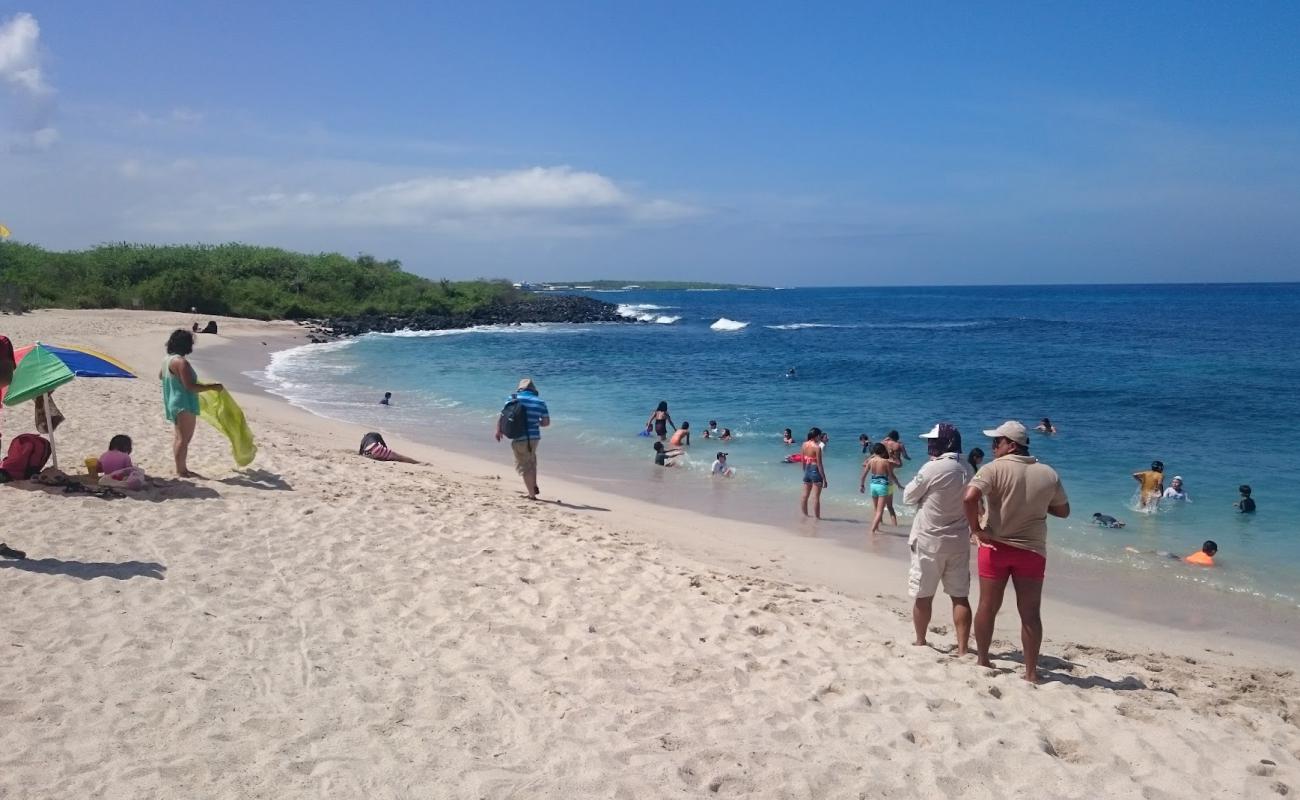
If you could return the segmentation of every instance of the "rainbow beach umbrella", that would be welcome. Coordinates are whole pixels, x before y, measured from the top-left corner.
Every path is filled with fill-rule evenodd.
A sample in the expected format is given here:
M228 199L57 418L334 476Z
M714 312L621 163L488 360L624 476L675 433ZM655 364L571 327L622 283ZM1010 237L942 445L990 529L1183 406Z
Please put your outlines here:
M112 378L133 378L137 377L124 365L110 356L83 348L57 346L39 343L15 351L16 367L8 387L1 392L4 406L14 406L40 396L44 396L77 377ZM54 432L49 419L49 399L45 404L46 426L49 431L54 466L57 467L57 453L54 447Z

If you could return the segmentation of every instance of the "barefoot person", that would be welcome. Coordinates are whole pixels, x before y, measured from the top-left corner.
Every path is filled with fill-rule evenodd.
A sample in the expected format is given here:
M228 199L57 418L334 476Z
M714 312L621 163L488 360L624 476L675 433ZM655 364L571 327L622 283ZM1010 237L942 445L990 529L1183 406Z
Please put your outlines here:
M974 623L979 665L989 667L989 647L1008 580L1013 581L1021 624L1021 635L1026 681L1037 682L1037 662L1042 639L1040 608L1046 561L1046 515L1068 518L1071 506L1056 471L1029 455L1029 436L1023 423L1008 420L996 429L983 431L992 441L994 459L977 473L966 490L964 501L966 517L979 546L978 559L981 595ZM985 519L981 520L981 501L986 505Z
M897 517L892 508L892 497L894 486L903 487L895 472L896 466L883 442L878 442L872 446L871 455L864 463L860 481L860 493L866 493L869 480L874 510L870 533L874 534L878 533L884 512L888 507L892 517L892 525L897 525Z
M187 465L188 448L194 433L199 411L198 392L222 390L223 386L219 383L200 383L187 357L193 350L195 336L191 332L178 329L169 336L166 346L167 355L163 363L160 375L165 416L174 426L175 434L173 449L176 470L179 477L198 477L195 473L190 472Z
M828 483L823 461L823 451L820 445L822 433L819 428L814 427L809 430L806 439L801 448L801 462L803 466L803 486L801 506L804 517L808 516L808 506L810 494L813 500L814 514L815 518L820 519L820 495L822 490L827 487Z
M545 402L540 399L535 385L531 378L522 378L519 383L516 392L510 396L496 422L495 440L499 442L506 437L510 438L517 471L523 479L528 499L535 500L539 492L537 481L537 449L540 442L540 428L550 426L549 411Z
M966 487L975 472L963 460L960 432L951 424L940 423L920 438L926 439L930 459L917 473L903 491L904 503L919 506L909 536L911 563L908 580L909 594L913 599L912 615L915 633L914 646L927 645L926 635L931 620L933 600L941 582L945 593L951 598L958 656L967 654L972 615L968 598L970 583L970 531L963 504Z

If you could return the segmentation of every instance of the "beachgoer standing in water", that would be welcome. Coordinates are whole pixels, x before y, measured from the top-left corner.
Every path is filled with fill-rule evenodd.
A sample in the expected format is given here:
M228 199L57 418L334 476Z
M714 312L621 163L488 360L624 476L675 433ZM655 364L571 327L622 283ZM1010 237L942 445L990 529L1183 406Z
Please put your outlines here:
M933 599L941 582L944 590L951 598L958 656L964 656L967 652L973 613L968 599L970 583L970 530L964 508L965 489L974 473L963 459L960 433L952 424L940 423L920 438L926 439L930 459L917 473L904 490L904 503L919 506L909 537L911 560L908 582L909 594L913 599L912 615L915 633L914 645L924 646L932 614Z
M887 450L888 458L894 462L895 466L901 467L903 459L912 460L905 446L900 440L900 433L896 430L892 430L881 440Z
M499 442L509 433L517 471L523 479L528 498L534 501L539 493L537 481L537 449L540 442L540 428L550 426L549 410L545 402L540 399L537 389L531 378L522 378L519 383L516 391L508 400L496 422L495 440ZM509 431L507 415L517 401L525 415L517 430Z
M860 483L860 493L866 493L868 481L870 481L870 494L875 509L870 531L873 535L878 533L884 512L888 506L892 519L892 525L897 525L897 517L892 508L893 486L903 487L895 473L895 464L889 457L885 443L881 442L872 446L871 455L864 463Z
M667 439L667 430L668 426L672 426L675 432L677 429L668 411L668 405L667 401L660 401L656 409L650 416L647 422L646 428L647 432L652 430L659 438L661 442Z
M974 623L979 666L991 667L989 652L997 614L1000 609L1008 580L1013 581L1020 618L1026 681L1036 682L1038 656L1042 640L1041 597L1046 565L1046 514L1066 519L1070 513L1069 500L1056 471L1029 455L1029 436L1022 422L1008 420L996 429L983 431L991 438L994 460L977 473L967 488L964 500L966 518L979 545L978 560L981 595ZM987 506L981 521L981 502Z
M1131 476L1140 484L1140 506L1144 508L1157 506L1164 490L1163 479L1164 463L1158 460L1151 463L1151 470L1136 472Z
M382 405L387 406L391 405L392 392L385 392L379 404Z
M167 354L160 371L164 409L167 420L173 424L175 433L173 448L175 467L179 477L200 477L188 470L187 462L188 448L194 433L199 411L199 392L210 391L219 391L224 387L219 383L200 383L194 370L187 357L193 350L195 336L191 332L179 329L170 335L166 345Z
M810 494L812 495L815 517L820 520L820 495L822 490L828 486L827 476L824 466L822 448L820 444L822 433L819 428L813 427L809 431L801 449L803 469L803 489L801 503L801 509L805 517L808 516L808 506Z
M1178 501L1191 502L1190 497L1185 489L1183 480L1181 476L1174 476L1171 481L1171 485L1163 491L1163 498Z
M974 447L969 453L967 461L974 472L978 472L985 458L985 453L980 447Z
M690 426L688 421L684 421L681 427L674 432L670 442L670 447L678 448L690 445Z

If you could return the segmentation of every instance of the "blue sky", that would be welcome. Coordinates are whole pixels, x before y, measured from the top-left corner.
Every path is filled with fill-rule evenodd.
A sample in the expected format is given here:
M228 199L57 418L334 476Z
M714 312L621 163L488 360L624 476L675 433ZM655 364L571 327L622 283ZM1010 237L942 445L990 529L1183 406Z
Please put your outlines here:
M755 3L351 3L155 2L14 4L0 0L0 218L18 239L53 248L79 248L106 241L193 242L239 241L400 259L410 270L435 277L710 279L790 285L1295 280L1300 272L1300 11L1298 3L872 4L808 7Z

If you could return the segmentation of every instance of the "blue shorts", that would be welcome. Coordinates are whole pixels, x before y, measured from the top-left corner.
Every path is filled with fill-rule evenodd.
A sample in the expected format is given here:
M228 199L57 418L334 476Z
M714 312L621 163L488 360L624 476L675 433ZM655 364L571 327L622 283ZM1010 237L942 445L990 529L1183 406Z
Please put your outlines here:
M803 483L810 484L820 484L824 481L820 470L816 464L807 464L804 466L803 479Z
M870 496L874 498L879 497L888 497L892 495L892 484L885 480L879 480L873 476L869 485L870 491Z

